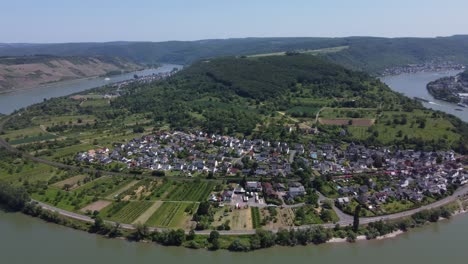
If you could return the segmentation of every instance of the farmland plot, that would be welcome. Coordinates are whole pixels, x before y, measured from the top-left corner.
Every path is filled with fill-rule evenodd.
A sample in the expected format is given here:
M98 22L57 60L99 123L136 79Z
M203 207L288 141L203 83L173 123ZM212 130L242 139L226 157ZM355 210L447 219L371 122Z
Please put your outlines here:
M150 217L146 223L148 226L163 227L175 227L173 228L180 227L184 222L185 218L190 216L192 212L196 211L196 203L168 202L164 202L154 214Z
M102 212L104 217L116 222L123 223L133 223L136 219L153 205L153 203L144 201L139 201L137 202L118 202L113 204L113 205L106 208Z
M208 182L184 182L178 184L176 189L171 192L164 200L177 201L203 201L207 199L210 193L214 187L216 183Z

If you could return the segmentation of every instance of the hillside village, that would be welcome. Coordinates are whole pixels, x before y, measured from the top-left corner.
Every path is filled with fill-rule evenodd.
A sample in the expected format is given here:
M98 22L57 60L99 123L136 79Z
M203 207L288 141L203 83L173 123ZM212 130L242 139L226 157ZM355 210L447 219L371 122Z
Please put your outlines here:
M468 182L468 175L462 164L463 157L458 156L452 151L423 152L408 150L392 150L388 148L367 148L361 145L350 144L345 147L328 144L318 146L313 144L306 145L298 144L291 145L283 142L269 142L258 139L250 140L218 135L212 135L202 132L191 133L175 132L159 132L155 134L136 138L127 143L116 145L114 149L102 148L80 153L75 157L78 162L84 163L108 165L112 163L124 164L129 169L142 169L163 172L177 172L190 177L201 173L229 178L247 176L251 178L261 178L262 182L252 181L235 189L231 188L209 199L230 202L236 193L255 198L255 202L259 202L258 194L267 198L276 199L290 203L303 201L300 197L306 196L306 183L297 181L289 182L282 179L294 178L295 170L303 170L299 163L312 171L315 176L324 175L328 181L324 184L332 190L318 189L325 195L336 199L338 206L344 206L354 200L371 209L390 200L407 200L417 203L422 202L426 196L433 197L442 197L455 188Z

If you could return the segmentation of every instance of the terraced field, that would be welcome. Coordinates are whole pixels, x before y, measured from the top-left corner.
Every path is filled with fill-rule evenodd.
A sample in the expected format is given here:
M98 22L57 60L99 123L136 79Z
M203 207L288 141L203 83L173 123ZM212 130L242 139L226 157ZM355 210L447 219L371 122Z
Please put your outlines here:
M181 227L184 221L184 219L196 210L197 204L193 203L171 202L164 202L152 216L148 220L145 224L149 226L160 227L173 227L171 228Z
M177 183L177 188L170 193L164 200L175 201L202 201L206 200L208 196L214 187L216 183L208 182L184 182L180 183Z
M106 208L102 212L102 216L110 220L121 223L125 223L132 224L136 219L153 205L153 202L139 201L137 202L117 202Z

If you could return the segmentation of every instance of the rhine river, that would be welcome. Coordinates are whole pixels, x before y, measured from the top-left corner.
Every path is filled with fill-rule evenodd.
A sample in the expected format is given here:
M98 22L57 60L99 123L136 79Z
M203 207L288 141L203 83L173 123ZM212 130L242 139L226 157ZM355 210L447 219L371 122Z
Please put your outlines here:
M362 241L354 244L346 243L316 245L289 247L278 247L245 253L235 253L222 250L214 252L202 249L194 250L177 247L164 247L151 243L135 243L114 239L109 239L53 224L46 223L39 219L33 218L17 213L15 214L0 212L0 248L2 263L15 264L35 263L40 264L54 264L65 263L69 264L100 263L124 264L135 263L182 263L205 264L217 263L230 264L264 263L273 264L296 263L340 263L357 264L375 262L381 264L412 263L437 264L444 263L466 263L468 256L467 244L468 238L468 215L457 216L450 220L416 229L392 239L368 241Z
M144 76L161 73L169 72L176 68L182 69L181 65L164 64L161 67L153 69L147 69L140 71L117 75L108 77L111 79L106 82L105 77L99 77L84 79L80 79L54 83L41 86L35 88L25 89L4 93L0 93L0 113L5 114L9 114L18 109L37 103L41 102L45 99L69 95L75 93L105 85L132 79L135 73L139 76Z
M49 223L20 214L5 213L0 210L0 250L2 263L17 264L23 263L54 264L65 263L69 264L98 263L198 263L202 264L221 263L266 263L270 264L299 263L363 263L376 262L380 264L413 263L438 264L446 262L455 263L466 263L468 259L468 215L457 216L452 219L413 230L396 238L377 241L364 241L353 244L346 243L290 247L278 247L246 253L235 253L224 251L193 250L177 247L165 247L154 244L133 243L122 240L109 239ZM102 77L56 84L35 89L25 90L7 94L0 94L0 113L10 113L14 110L41 101L45 98L61 96L106 84ZM446 75L452 75L456 72L443 73L430 73L408 74L382 78L391 88L408 96L416 96L428 99L433 102L424 105L435 109L448 112L468 121L467 108L463 112L455 111L456 105L434 100L427 92L425 87L428 82ZM111 81L120 81L133 77L133 73L126 76L113 77ZM167 65L161 69L171 70L175 65Z

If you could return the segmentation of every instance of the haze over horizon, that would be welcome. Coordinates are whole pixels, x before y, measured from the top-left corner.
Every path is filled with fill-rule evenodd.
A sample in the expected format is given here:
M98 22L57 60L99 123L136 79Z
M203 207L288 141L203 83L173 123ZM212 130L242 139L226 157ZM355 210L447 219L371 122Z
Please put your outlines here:
M87 0L72 3L56 0L35 1L29 0L20 0L0 3L0 43L48 43L81 42L194 40L257 37L337 37L360 36L393 37L431 37L467 34L468 21L465 17L465 12L468 8L468 2L460 0L435 1L435 0L409 2L401 0L383 3L370 0L343 1L345 0L314 1L298 0L285 2L264 0L252 1L241 0L234 2L207 0L191 2L181 0L167 1L157 1L141 0L133 2L104 0L98 2Z

